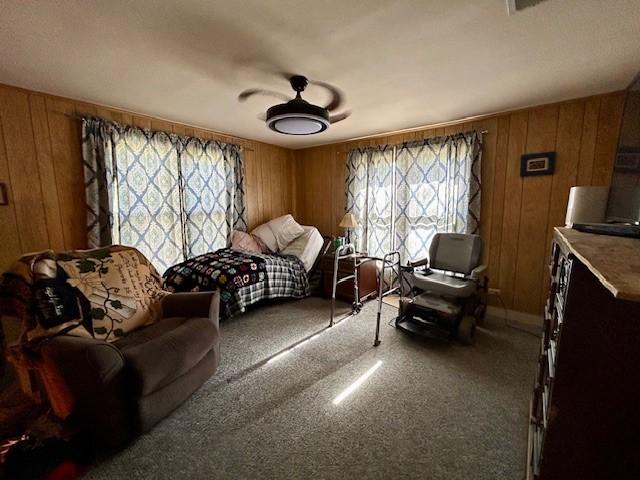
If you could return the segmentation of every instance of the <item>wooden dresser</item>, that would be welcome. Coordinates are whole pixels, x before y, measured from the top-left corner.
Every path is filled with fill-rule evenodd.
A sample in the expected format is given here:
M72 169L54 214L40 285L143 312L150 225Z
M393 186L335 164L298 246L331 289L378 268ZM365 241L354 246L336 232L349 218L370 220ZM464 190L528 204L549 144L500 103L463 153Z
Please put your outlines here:
M550 289L545 311L544 327L531 404L527 461L527 479L580 479L640 479L640 240L588 234L564 228L555 228L550 266Z

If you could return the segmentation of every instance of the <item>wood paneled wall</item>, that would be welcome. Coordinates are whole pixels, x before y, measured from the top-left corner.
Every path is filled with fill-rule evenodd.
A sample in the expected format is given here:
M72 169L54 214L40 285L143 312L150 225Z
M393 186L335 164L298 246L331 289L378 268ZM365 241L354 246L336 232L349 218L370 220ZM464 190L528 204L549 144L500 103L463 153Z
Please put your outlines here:
M7 184L10 202L8 206L0 206L0 269L4 269L22 253L49 248L59 249L82 248L86 246L84 187L78 115L90 114L141 127L238 143L245 147L246 189L249 226L254 226L281 214L293 212L301 223L317 225L324 234L341 234L338 224L344 212L346 155L350 148L379 144L390 144L473 129L486 129L483 151L481 232L491 287L500 289L500 297L493 300L509 309L536 314L541 312L547 281L546 262L553 226L563 224L569 188L573 185L608 185L611 179L613 162L624 102L624 91L484 117L477 120L295 151L116 109L0 85L0 181ZM519 174L520 155L551 150L557 151L556 173L552 176L522 178Z
M293 178L293 154L290 150L258 142L231 137L211 131L106 107L48 95L0 84L0 181L8 186L9 206L0 206L0 272L21 254L48 248L69 249L86 247L86 217L81 150L80 114L89 114L124 123L157 130L214 139L242 145L245 149L246 198L250 228L272 218L293 211L295 200Z
M297 205L296 214L299 221L318 226L323 233L336 235L344 233L337 226L344 212L346 161L347 152L354 147L394 143L476 129L485 130L482 163L482 188L481 233L484 243L484 254L491 286L500 290L499 298L492 298L492 304L504 305L507 309L534 314L541 314L548 281L546 265L553 226L563 225L570 186L576 185L610 185L614 157L624 103L624 91L490 116L469 122L454 123L444 127L426 129L295 151L296 165ZM520 155L534 152L557 151L556 172L553 176L520 177Z

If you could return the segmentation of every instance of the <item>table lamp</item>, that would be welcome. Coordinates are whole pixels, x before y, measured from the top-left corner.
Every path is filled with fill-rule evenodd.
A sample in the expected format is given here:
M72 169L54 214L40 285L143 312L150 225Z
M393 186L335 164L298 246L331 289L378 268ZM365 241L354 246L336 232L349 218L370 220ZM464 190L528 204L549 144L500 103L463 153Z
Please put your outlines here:
M345 228L346 234L347 243L350 243L350 230L353 229L360 228L360 226L355 215L349 212L346 212L339 225L340 228Z

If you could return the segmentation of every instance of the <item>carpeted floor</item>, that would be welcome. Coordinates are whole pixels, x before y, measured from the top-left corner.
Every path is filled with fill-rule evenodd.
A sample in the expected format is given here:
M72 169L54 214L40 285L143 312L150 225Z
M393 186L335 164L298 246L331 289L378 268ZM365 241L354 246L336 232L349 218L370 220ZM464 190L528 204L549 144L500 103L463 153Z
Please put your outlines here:
M267 359L324 329L328 323L329 302L316 297L304 300L265 307L222 324L222 363L218 372L178 410L121 453L95 467L86 477L90 479L148 479L327 478L518 479L523 478L526 446L527 411L539 339L488 319L485 328L478 331L476 346L470 347L447 343L415 341L387 324L396 311L384 304L380 347L373 348L376 302L368 302L360 315L350 318L268 363ZM380 360L382 365L356 390L337 406L333 399Z

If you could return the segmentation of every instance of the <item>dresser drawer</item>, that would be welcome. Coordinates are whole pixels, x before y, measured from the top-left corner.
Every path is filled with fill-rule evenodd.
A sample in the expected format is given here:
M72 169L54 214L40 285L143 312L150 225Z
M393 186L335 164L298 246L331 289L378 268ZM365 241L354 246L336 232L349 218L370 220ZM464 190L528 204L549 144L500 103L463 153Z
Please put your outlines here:
M572 262L572 258L568 256L563 256L560 260L558 275L556 294L556 308L563 309L565 304L571 272Z
M359 299L360 303L366 299L375 297L378 289L378 269L375 261L367 261L362 264L358 258L357 268L358 270L358 277ZM321 259L320 268L322 276L323 288L323 294L326 298L330 298L332 293L333 275L335 256L328 254ZM354 300L354 284L353 280L348 280L337 285L336 294L336 298L352 303ZM338 279L354 274L354 265L353 258L340 260L338 267Z

